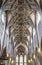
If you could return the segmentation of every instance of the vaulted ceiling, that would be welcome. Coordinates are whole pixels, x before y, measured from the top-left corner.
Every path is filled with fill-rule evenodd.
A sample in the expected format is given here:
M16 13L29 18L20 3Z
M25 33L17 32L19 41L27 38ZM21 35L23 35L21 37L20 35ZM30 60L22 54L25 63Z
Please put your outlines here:
M7 15L7 28L9 28L9 35L10 35L10 37L12 37L13 41L15 42L15 46L16 46L21 43L21 44L25 44L27 46L28 45L27 42L29 42L30 41L30 39L28 40L28 36L30 36L31 37L32 35L31 34L32 32L30 33L30 30L29 29L31 27L31 28L35 28L35 25L30 16L32 13L35 13L35 11L37 11L40 10L40 3L38 2L38 0L3 0L3 3L2 3L1 9L6 12ZM7 11L7 12L6 12Z

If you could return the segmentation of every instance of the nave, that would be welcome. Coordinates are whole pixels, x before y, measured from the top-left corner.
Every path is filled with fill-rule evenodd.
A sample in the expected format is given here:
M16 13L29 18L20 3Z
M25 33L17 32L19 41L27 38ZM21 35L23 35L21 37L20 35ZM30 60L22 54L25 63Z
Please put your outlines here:
M42 0L0 0L0 65L42 65Z

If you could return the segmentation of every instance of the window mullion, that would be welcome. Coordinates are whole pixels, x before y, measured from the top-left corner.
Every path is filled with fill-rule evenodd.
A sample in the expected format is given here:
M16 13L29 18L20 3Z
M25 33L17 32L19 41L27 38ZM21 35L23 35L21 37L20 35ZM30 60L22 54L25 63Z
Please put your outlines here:
M18 65L19 65L19 55L18 57Z
M23 57L23 65L24 65L24 55Z

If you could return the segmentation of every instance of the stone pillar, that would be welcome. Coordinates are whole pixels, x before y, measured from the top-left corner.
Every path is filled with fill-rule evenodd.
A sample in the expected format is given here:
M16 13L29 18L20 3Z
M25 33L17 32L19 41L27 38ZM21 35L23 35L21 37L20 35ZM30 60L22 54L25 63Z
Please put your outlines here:
M39 36L38 31L37 20L37 12L35 10L35 26L37 38L38 46L39 48Z
M28 65L28 54L26 54L27 64Z
M14 47L14 65L16 65L16 49Z
M1 42L2 46L2 50L4 46L5 34L6 34L7 22L7 11L5 12L3 12L4 20L3 24L4 22L4 30L2 36Z

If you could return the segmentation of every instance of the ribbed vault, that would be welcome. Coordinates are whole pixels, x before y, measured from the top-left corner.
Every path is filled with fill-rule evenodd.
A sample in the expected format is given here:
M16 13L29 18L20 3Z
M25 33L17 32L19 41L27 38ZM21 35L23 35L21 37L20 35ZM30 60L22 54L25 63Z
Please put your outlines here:
M31 18L30 17L31 14L39 9L40 9L40 8L39 4L37 0L11 0L13 1L9 0L3 0L2 7L1 7L3 11L7 11L7 17L8 17L10 13L11 17L10 20L7 20L7 26L9 29L9 31L10 37L14 37L14 40L12 40L16 42L16 44L21 42L25 44L29 41L27 37L28 35L31 36L30 32L28 28L31 26L31 28L35 28L35 26Z
M12 41L14 46L13 46L13 49L17 49L17 55L19 52L21 55L22 53L26 53L27 52L27 55L31 50L29 51L30 48L29 48L33 40L33 39L30 38L33 38L33 29L35 29L36 31L38 30L36 30L36 27L35 26L37 25L35 24L36 18L35 21L33 22L33 20L32 20L31 15L33 12L35 17L35 12L42 10L42 3L41 3L42 1L41 0L39 0L39 2L38 2L38 0L2 0L2 1L0 0L1 2L0 2L0 6L3 12L5 12L6 13L6 22L5 23L6 25L5 26L6 28L5 28L5 32L6 32L6 29L9 29L9 39L13 39L11 40ZM35 63L37 64L37 62L36 61L33 61L34 64L33 65L35 65ZM41 59L36 54L37 58ZM37 59L39 63L39 60ZM37 31L36 34L37 34ZM29 37L31 37L29 38ZM41 57L41 55L40 56ZM39 3L40 2L40 3ZM32 46L33 47L33 46ZM34 49L34 48L33 48ZM26 51L26 52L25 52ZM41 62L41 61L40 61ZM35 63L34 62L35 62ZM32 64L31 64L32 65Z
M32 37L31 36L32 31L30 34L29 28L32 27L30 28L35 28L34 22L32 20L30 16L31 14L39 9L40 9L39 3L35 0L11 0L13 1L9 0L3 0L3 2L2 7L1 7L3 11L7 12L7 26L9 29L9 36L12 37L13 41L15 42L15 46L20 43L27 45L27 42L31 41L27 39L29 38L26 36L28 36ZM10 15L10 19L9 17ZM13 38L14 36L14 40Z

